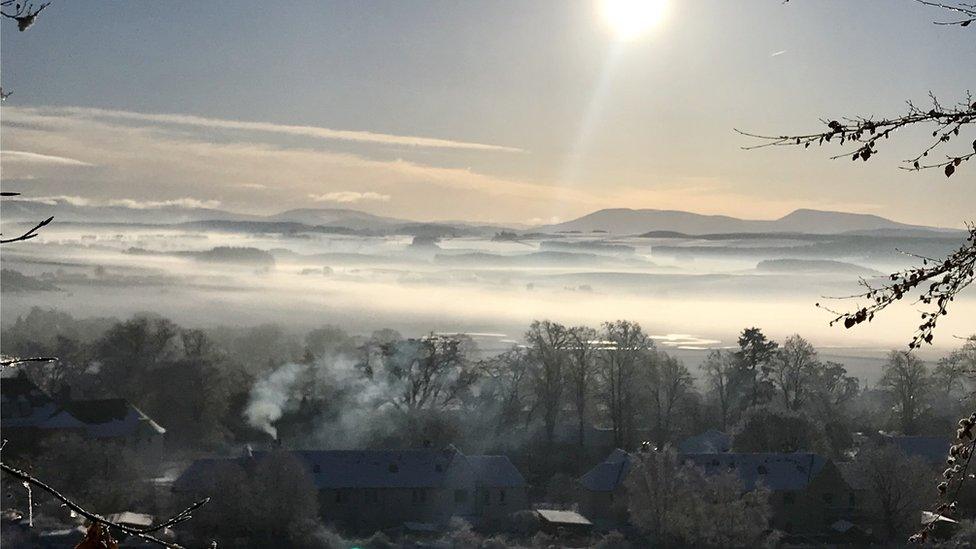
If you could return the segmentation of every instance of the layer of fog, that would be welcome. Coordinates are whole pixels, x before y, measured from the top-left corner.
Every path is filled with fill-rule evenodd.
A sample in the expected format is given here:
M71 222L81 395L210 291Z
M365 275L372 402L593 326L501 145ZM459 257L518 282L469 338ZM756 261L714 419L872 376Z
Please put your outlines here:
M633 238L599 242L599 237L580 235L559 236L560 245L545 245L555 239L504 241L472 237L412 242L411 237L371 237L331 235L201 234L156 228L86 227L73 225L45 231L33 244L4 250L2 267L47 280L64 291L3 293L2 322L8 323L34 305L57 308L78 316L127 316L138 311L153 311L189 326L246 325L274 322L299 330L334 323L355 334L389 327L411 336L433 331L495 334L480 338L479 348L492 353L518 340L531 320L548 318L567 324L595 324L620 318L638 321L651 333L660 334L659 344L695 362L710 348L732 346L742 327L758 325L777 340L799 332L829 355L846 356L870 364L887 349L903 347L918 323L917 310L908 302L853 331L827 325L832 315L813 306L825 295L844 295L856 290L856 274L811 270L764 271L755 267L764 257L742 252L686 255L654 252L659 246L729 246L729 242ZM966 296L953 304L951 315L942 320L933 355L957 346L953 335L964 336L976 330L976 299ZM256 248L274 257L272 267L202 260L184 252L203 252L222 246ZM879 257L852 252L850 256L823 258L884 272L898 265L896 253ZM786 238L739 242L738 248L805 245Z

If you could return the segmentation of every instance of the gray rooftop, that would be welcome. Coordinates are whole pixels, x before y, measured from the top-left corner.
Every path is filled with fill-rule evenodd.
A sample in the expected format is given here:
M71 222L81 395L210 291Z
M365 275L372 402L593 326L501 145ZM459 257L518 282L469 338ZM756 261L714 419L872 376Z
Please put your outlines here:
M828 461L821 456L810 453L689 453L679 454L679 458L700 468L708 475L731 471L737 474L746 490L752 490L760 482L766 487L774 491L797 490L804 489L823 469ZM594 467L581 477L580 481L584 488L591 491L614 491L622 484L636 457L621 450L617 449L605 460Z
M682 458L703 469L706 474L717 474L727 471L734 471L739 477L746 490L752 490L760 482L766 487L774 491L802 490L823 470L827 460L821 456L810 453L733 453L713 454L682 454Z
M287 453L300 458L313 478L317 489L376 488L435 488L444 486L453 479L466 478L478 486L495 487L525 487L525 480L506 456L466 456L454 449L413 449L409 450L359 450L291 451ZM174 483L175 490L190 490L206 484L222 466L247 466L248 461L264 459L268 454L264 452L254 452L253 458L205 459L195 461Z

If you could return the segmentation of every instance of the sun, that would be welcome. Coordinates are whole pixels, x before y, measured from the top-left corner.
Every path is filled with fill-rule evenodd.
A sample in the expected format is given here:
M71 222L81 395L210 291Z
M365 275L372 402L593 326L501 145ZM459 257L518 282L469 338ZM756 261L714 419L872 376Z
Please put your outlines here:
M668 0L600 0L600 10L604 19L617 38L621 40L633 40L638 38L654 26L662 19Z

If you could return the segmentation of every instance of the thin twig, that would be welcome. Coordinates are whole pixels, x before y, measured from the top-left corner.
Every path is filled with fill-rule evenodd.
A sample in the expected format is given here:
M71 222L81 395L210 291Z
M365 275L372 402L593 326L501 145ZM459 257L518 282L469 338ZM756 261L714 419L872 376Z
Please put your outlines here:
M93 522L100 523L124 533L170 549L185 549L183 546L154 537L150 533L184 521L191 518L190 512L209 502L209 497L195 503L174 517L154 526L144 529L136 529L112 522L101 516L85 509L68 498L52 487L24 471L0 462L0 469L27 484L32 485L50 494L63 503L65 507Z
M26 232L17 237L9 239L0 239L0 244L6 244L20 241L24 241L35 238L38 234L37 233L40 229L49 224L55 217L52 216L42 221Z

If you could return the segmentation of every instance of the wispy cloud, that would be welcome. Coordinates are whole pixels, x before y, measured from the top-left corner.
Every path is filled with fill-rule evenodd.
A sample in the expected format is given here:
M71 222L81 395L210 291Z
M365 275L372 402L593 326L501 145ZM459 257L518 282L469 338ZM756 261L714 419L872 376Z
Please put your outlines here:
M73 166L90 167L95 165L90 163L75 159L61 156L50 155L24 151L10 150L0 151L0 159L4 162L20 163L41 164Z
M568 186L516 175L498 175L477 170L430 163L430 156L392 159L291 143L269 143L248 135L216 140L205 128L169 131L159 124L132 124L118 118L81 116L47 109L4 107L3 145L15 151L46 151L96 164L98 169L61 169L37 164L4 162L3 175L5 182L36 175L29 189L34 196L76 195L126 207L205 206L264 213L320 203L353 203L380 214L424 220L463 218L470 221L519 222L533 218L547 224L553 215L565 219L601 208L626 205L664 209L690 209L702 213L719 213L758 218L776 217L800 207L825 207L808 199L782 195L751 196L745 201L736 181L712 176L685 176L638 186ZM733 212L729 204L740 204Z
M317 202L329 202L349 204L367 201L374 201L387 202L391 199L390 195L373 192L339 191L322 194L310 194L308 197Z
M351 130L340 130L315 126L279 124L275 123L233 120L181 114L143 113L129 111L76 107L37 108L40 113L56 114L61 113L75 117L113 119L152 124L167 124L229 130L249 131L306 137L317 139L346 141L386 145L428 148L463 149L486 151L511 152L523 152L520 148L457 140L404 135L399 135Z
M57 196L41 196L37 197L23 196L17 198L17 201L39 203L54 206L62 204L83 207L120 207L140 210L170 208L183 208L187 209L204 208L213 208L221 206L218 200L203 200L187 197L168 200L152 201L129 199L115 199L103 200L87 198L79 196L59 195Z

